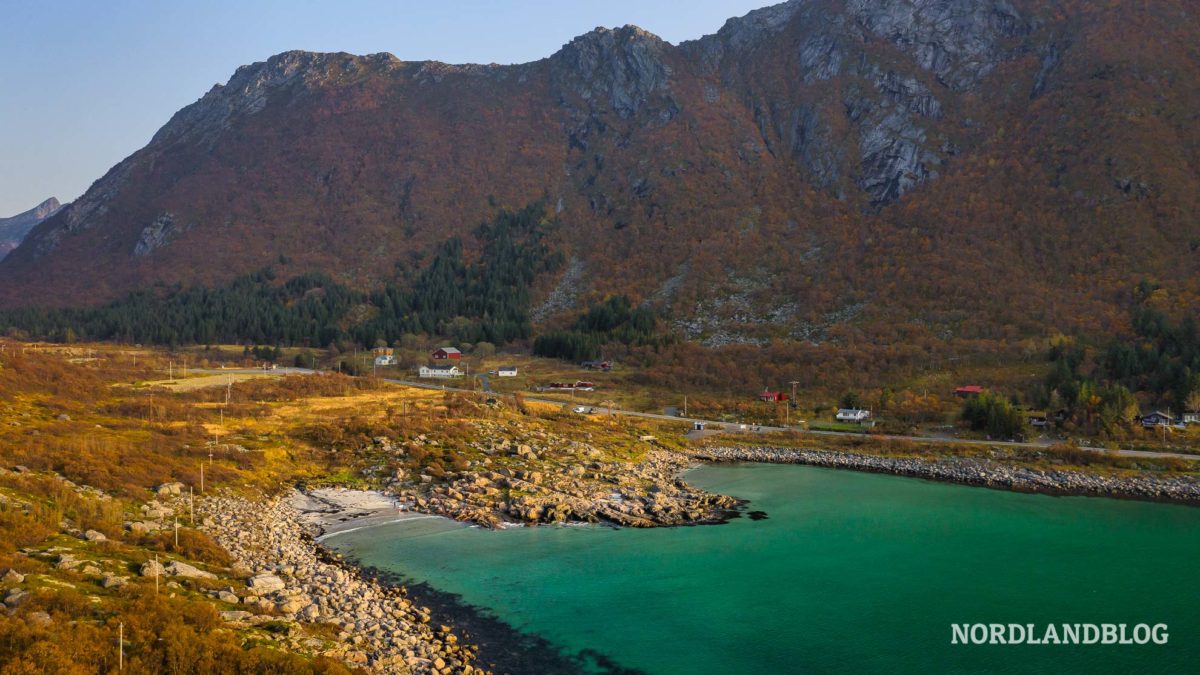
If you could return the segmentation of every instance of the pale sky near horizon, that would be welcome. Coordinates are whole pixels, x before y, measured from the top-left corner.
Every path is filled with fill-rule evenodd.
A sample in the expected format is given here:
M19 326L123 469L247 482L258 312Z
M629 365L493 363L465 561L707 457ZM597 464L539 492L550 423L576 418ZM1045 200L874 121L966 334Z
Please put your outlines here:
M573 38L596 27L635 24L675 44L715 32L727 19L779 0L465 0L434 3L409 0L346 0L339 2L232 0L0 0L0 218L21 212L54 195L65 203L78 197L109 168L144 145L176 110L195 101L216 83L225 83L237 67L289 49L366 53L389 52L404 60L438 60L451 63L520 63L547 57Z

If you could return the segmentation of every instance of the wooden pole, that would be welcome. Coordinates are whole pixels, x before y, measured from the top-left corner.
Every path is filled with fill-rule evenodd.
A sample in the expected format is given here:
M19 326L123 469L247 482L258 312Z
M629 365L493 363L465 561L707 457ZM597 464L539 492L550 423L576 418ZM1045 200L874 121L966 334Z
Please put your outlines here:
M175 549L178 553L179 547L179 529L178 516L176 515L174 523L174 543Z
M204 466L202 462L200 469L200 490L203 494L204 490Z
M189 515L191 524L194 528L195 525L194 514L194 489L189 485Z
M155 564L153 569L155 582L155 588L156 596L159 592L159 571L158 556L156 552L154 559Z
M123 621L119 625L119 636L118 640L119 654L119 672L123 670Z

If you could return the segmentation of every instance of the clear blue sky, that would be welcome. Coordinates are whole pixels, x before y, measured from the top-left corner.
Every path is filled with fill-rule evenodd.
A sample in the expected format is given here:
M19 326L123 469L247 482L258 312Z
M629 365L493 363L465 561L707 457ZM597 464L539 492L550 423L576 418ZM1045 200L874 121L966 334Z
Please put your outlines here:
M0 0L0 217L18 213L53 195L65 202L74 199L110 167L145 144L176 110L196 100L214 84L226 82L237 67L289 49L359 53L389 52L405 60L433 59L453 63L520 63L548 56L575 36L597 27L636 24L674 43L715 32L728 17L740 15L774 0L518 0L418 2L414 0L353 0L318 2L299 0Z

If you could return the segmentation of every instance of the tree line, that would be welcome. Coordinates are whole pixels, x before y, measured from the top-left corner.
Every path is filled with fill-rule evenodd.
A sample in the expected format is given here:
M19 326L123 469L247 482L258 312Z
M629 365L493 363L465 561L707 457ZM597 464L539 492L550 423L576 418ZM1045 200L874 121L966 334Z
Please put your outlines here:
M463 239L456 237L444 243L427 265L417 270L404 270L377 292L356 291L320 273L303 274L280 283L275 270L268 268L215 288L174 286L163 290L135 292L104 306L84 308L23 308L0 312L0 328L10 334L54 341L99 340L170 345L250 342L257 345L302 345L326 347L337 341L352 340L366 346L397 341L404 333L423 333L455 338L462 342L486 341L501 344L530 337L529 292L536 275L556 270L562 263L561 254L551 251L543 239L552 224L546 221L544 205L536 202L516 211L503 211L472 233L481 254L473 263L466 260ZM368 320L356 322L350 320L354 308L365 308Z
M655 334L656 318L654 311L646 307L633 307L628 296L620 295L610 297L592 306L578 318L570 329L552 331L539 336L534 340L533 351L534 355L573 361L592 360L600 357L603 346L613 343L621 343L625 345L647 345L663 340Z

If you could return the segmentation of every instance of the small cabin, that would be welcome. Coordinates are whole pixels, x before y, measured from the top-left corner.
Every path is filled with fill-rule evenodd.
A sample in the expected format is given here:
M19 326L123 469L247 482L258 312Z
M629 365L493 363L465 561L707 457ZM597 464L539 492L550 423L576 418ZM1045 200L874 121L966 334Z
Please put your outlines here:
M1200 411L1190 411L1184 413L1182 417L1183 423L1188 425L1195 424L1200 424Z
M1048 426L1048 417L1045 412L1035 411L1027 412L1027 421L1030 426L1034 428L1044 428Z
M1168 415L1160 411L1155 411L1146 415L1142 416L1140 420L1143 427L1148 428L1163 427L1170 426L1172 422L1172 418Z
M431 358L435 360L451 360L456 361L460 359L462 355L459 349L451 347L442 347L432 353Z
M374 364L377 366L392 366L396 364L396 358L394 354L377 354L374 358Z
M959 398L969 398L980 395L984 392L984 388L979 385L967 385L956 388L954 392L954 395Z
M498 377L516 377L518 374L518 368L515 366L504 366L497 369L496 373Z
M786 401L790 398L786 393L780 392L774 392L769 390L765 390L758 395L759 400L767 402L779 402Z

